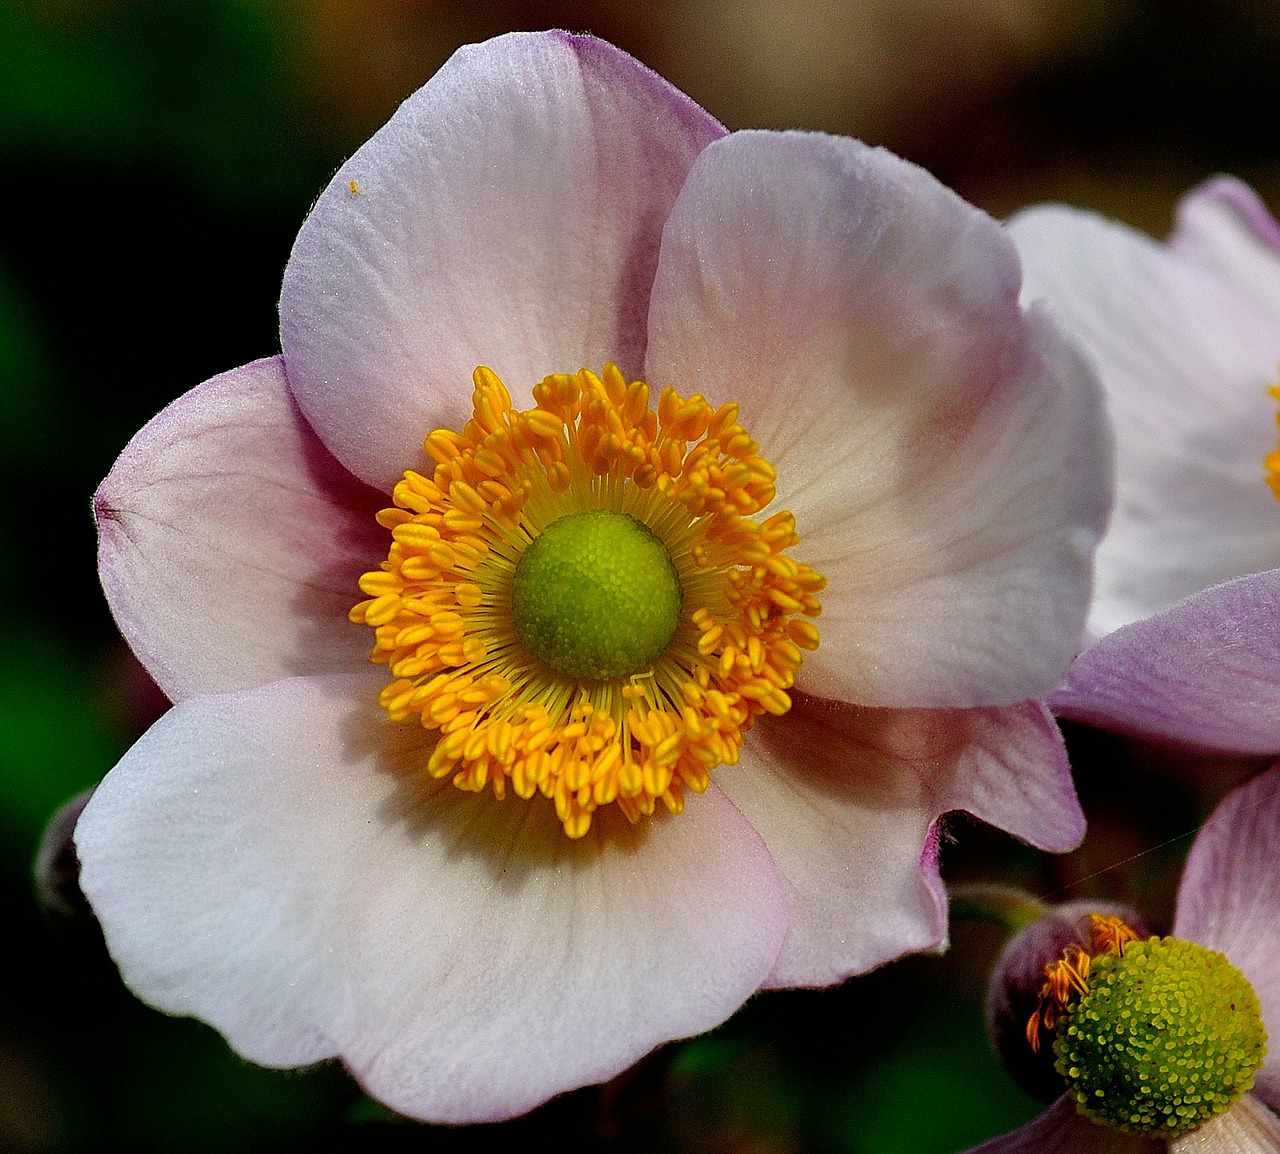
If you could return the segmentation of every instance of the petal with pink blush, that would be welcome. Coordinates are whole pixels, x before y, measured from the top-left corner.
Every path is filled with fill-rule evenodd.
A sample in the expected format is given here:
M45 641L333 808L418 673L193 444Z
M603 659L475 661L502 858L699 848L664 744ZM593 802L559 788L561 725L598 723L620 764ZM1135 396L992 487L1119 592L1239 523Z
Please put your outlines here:
M1175 228L1168 242L1170 248L1179 255L1217 273L1250 296L1255 302L1274 316L1280 316L1280 227L1266 206L1251 188L1234 177L1220 176L1204 182L1185 196L1178 205Z
M1045 848L1064 850L1079 842L1084 826L1056 731L1039 706L951 711L865 709L798 695L791 713L757 724L737 766L721 768L714 779L763 836L787 885L792 909L791 929L768 985L817 986L837 982L910 952L938 947L946 937L946 899L938 876L936 818L953 809L967 810Z
M94 503L99 531L99 572L112 612L131 647L170 699L241 688L291 675L344 671L366 663L369 646L368 632L346 620L347 611L360 597L357 578L385 553L385 535L372 518L386 499L351 476L322 446L296 408L285 383L280 358L270 358L211 379L173 402L134 437L98 490Z
M1181 877L1173 935L1192 940L1222 953L1245 974L1260 999L1271 1048L1256 1081L1255 1092L1280 1107L1280 1054L1276 1049L1280 1034L1280 857L1280 768L1280 764L1231 791L1198 834Z
M1275 402L1266 394L1280 363L1280 313L1269 313L1232 284L1140 234L1089 213L1049 206L1020 213L1008 226L1024 259L1026 299L1047 301L1060 325L1081 342L1098 363L1117 436L1117 503L1111 524L1098 550L1091 630L1095 637L1169 607L1188 595L1235 577L1280 566L1280 510L1266 484L1262 460L1275 445Z
M1225 1113L1213 1119L1197 1130L1169 1143L1170 1154L1280 1154L1280 1122L1263 1103L1250 1095L1246 1095Z
M1164 612L1116 630L1085 651L1072 665L1063 686L1051 696L1050 703L1058 715L1126 734L1217 752L1244 755L1280 755L1280 569L1225 583L1192 596Z
M715 789L690 800L683 815L632 826L599 820L580 843L565 838L549 803L499 802L423 776L423 732L389 723L375 703L379 676L296 679L179 704L140 741L100 786L77 828L83 883L126 981L141 997L167 1012L196 1015L219 1028L239 1054L265 1065L294 1065L338 1054L374 1096L402 1113L438 1121L477 1121L517 1115L560 1091L609 1078L664 1041L704 1031L723 1021L755 990L771 969L787 927L787 901L775 867L757 833Z
M1018 258L998 225L914 166L852 140L798 133L739 133L709 146L696 163L666 228L653 299L647 374L651 385L696 388L714 402L738 400L744 422L778 472L778 504L795 512L802 541L796 555L825 575L823 647L806 660L800 683L809 692L874 705L958 706L1012 704L1056 684L1078 646L1079 622L1088 598L1091 551L1107 513L1109 448L1095 379L1043 316L1026 316L1018 306Z
M972 1150L967 1154L1165 1154L1166 1143L1128 1135L1112 1127L1099 1125L1077 1111L1074 1100L1064 1094L1038 1117L1016 1131L991 1140Z
M951 711L930 722L930 728L949 730L958 750L949 775L935 790L946 809L962 810L1040 849L1059 854L1076 848L1084 838L1086 823L1073 784L1066 749L1059 730L1046 706L1036 699L1012 706Z
M303 226L286 271L281 303L282 338L291 387L325 443L356 475L387 489L405 468L423 466L422 437L437 427L463 428L474 367L487 364L521 395L548 373L601 367L610 359L637 376L643 363L649 295L663 223L695 155L724 129L681 93L621 51L593 38L550 33L510 35L459 50L339 171Z

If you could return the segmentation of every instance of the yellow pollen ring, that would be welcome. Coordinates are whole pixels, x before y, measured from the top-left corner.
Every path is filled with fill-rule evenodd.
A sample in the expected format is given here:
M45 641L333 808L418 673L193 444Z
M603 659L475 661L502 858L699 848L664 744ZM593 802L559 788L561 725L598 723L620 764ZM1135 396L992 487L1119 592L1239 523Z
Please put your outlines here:
M551 375L533 388L534 409L515 411L503 382L487 367L474 370L473 416L461 433L438 428L423 443L436 466L431 478L408 470L377 520L393 534L387 560L359 580L364 595L349 617L374 629L373 662L388 665L393 679L379 697L393 722L415 718L438 736L426 769L461 789L550 798L569 837L584 836L598 807L614 804L633 823L662 805L675 814L683 808L685 789L703 792L715 766L736 763L745 733L761 713L785 714L804 650L816 649L821 575L784 553L800 540L790 512L751 520L774 499L774 471L740 423L734 403L715 409L703 398L664 389L654 411L645 382L628 382L615 364L602 371ZM512 579L525 548L559 518L597 508L633 517L663 542L684 596L674 636L658 658L626 676L601 681L575 680L539 662L521 643L512 619Z

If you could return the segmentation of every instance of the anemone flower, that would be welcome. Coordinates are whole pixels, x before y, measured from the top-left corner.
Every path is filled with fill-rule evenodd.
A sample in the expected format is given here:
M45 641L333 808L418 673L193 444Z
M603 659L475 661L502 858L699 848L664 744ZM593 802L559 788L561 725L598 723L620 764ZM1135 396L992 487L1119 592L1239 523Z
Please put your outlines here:
M1096 359L1117 433L1117 507L1097 555L1089 640L1104 639L1082 654L1050 701L1059 715L1133 735L1214 752L1248 755L1280 753L1280 506L1280 453L1276 453L1276 382L1280 367L1280 227L1254 193L1235 179L1220 176L1194 189L1179 205L1176 228L1166 245L1089 212L1044 205L1016 215L1009 225L1025 266L1024 299L1043 299Z
M1044 971L1039 1007L1026 1026L1021 1058L1031 1070L1034 1047L1052 1047L1063 1095L1042 1115L1019 1130L981 1145L973 1154L1052 1154L1069 1151L1128 1154L1165 1150L1203 1154L1273 1154L1280 1149L1280 1122L1268 1107L1280 1107L1280 1061L1273 1052L1280 1033L1280 773L1279 764L1229 793L1197 836L1181 879L1172 936L1146 938L1109 909L1092 916L1082 942L1070 944ZM1017 984L1036 969L1030 956L1054 938L1054 928L1032 924L1006 948L995 981ZM1005 1041L1001 1053L1012 1066L1019 1058ZM1020 1004L1019 990L992 1003Z
M590 37L516 34L462 50L341 168L306 220L284 274L281 353L200 384L160 414L128 446L96 496L103 586L126 639L176 704L103 780L76 828L81 881L127 984L154 1007L207 1020L248 1060L286 1068L338 1056L371 1094L402 1113L439 1122L508 1118L564 1090L611 1077L658 1044L715 1027L761 987L823 986L946 939L938 849L941 814L961 808L1051 851L1074 846L1083 829L1056 728L1037 696L1059 682L1084 623L1092 550L1109 509L1108 441L1093 373L1041 312L1019 306L1020 266L1003 230L912 165L851 140L811 134L726 131L690 101L623 53Z

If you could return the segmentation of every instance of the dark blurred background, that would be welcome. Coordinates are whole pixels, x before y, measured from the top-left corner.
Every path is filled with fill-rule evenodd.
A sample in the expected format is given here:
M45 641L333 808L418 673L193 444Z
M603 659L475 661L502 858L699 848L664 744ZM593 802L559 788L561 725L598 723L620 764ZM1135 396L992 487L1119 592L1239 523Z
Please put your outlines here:
M30 867L45 820L64 800L98 780L165 704L118 638L97 585L89 497L131 435L166 402L210 375L277 350L276 297L294 233L331 173L459 44L513 29L587 29L618 43L683 88L729 126L804 127L853 134L903 153L997 216L1033 200L1068 199L1162 235L1179 192L1215 171L1233 171L1273 198L1279 193L1280 4L1254 0L663 0L462 3L416 0L0 0L0 589L9 608L0 619L0 889L7 985L0 999L0 1149L19 1151L212 1151L304 1148L472 1150L540 1140L624 1150L945 1154L1017 1125L1039 1107L1010 1085L988 1048L981 1022L985 975L1004 937L994 927L957 923L947 956L910 959L836 990L762 995L715 1035L661 1052L604 1090L582 1090L508 1125L444 1130L399 1121L365 1098L338 1068L276 1073L242 1064L209 1028L150 1012L124 990L90 923L40 912ZM949 881L1000 880L1058 900L1088 896L1130 901L1166 927L1189 834L1245 766L1207 766L1075 728L1068 734L1092 830L1080 852L1053 859L958 817L943 862Z

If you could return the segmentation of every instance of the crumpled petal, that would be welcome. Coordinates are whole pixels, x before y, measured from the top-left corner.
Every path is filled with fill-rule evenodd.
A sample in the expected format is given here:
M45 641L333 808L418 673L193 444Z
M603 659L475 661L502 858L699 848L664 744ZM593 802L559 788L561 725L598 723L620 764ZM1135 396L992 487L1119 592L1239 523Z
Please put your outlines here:
M760 837L714 787L674 819L659 818L635 827L600 819L582 843L566 840L550 806L471 795L422 775L424 733L412 726L393 726L375 704L378 673L297 679L180 703L144 736L100 785L76 829L82 883L127 983L140 997L166 1012L195 1015L215 1025L243 1057L285 1067L339 1054L374 1097L405 1114L442 1122L511 1117L570 1087L608 1079L662 1041L708 1030L730 1015L769 973L787 927L786 897Z
M471 371L487 364L520 396L549 373L601 367L610 359L637 376L643 363L648 300L663 222L696 154L724 129L685 96L621 51L591 37L518 33L460 49L335 175L301 230L285 274L280 327L290 383L302 408L332 452L363 479L388 490L404 469L423 467L422 438L438 426L461 429L470 415Z
M880 706L1010 705L1055 685L1076 651L1089 591L1092 550L1109 509L1109 447L1096 380L1043 316L1025 316L1019 307L1017 255L998 225L911 164L852 140L813 134L743 132L713 143L699 156L666 227L652 302L647 377L651 386L703 392L713 403L740 401L742 420L778 472L776 506L795 513L802 542L794 554L826 576L821 648L807 659L798 684L811 693Z
M1056 726L1039 702L1004 708L943 711L866 709L797 695L792 711L781 718L766 718L756 725L737 765L719 769L714 778L765 839L787 886L792 913L790 931L767 985L779 987L830 985L907 953L939 947L947 937L946 896L938 874L937 818L948 811L963 809L1043 848L1059 851L1073 848L1084 835L1084 823Z
M94 507L99 529L99 572L109 604L124 637L170 699L251 686L289 675L345 671L365 663L370 645L368 631L347 621L347 611L361 597L357 578L386 551L386 535L373 518L386 499L351 476L320 444L290 397L279 357L258 361L209 380L173 402L134 437L96 493Z
M1170 1154L1277 1154L1280 1150L1280 1121L1259 1101L1251 1095L1246 1095L1225 1113L1213 1119L1198 1130L1168 1143Z
M1220 585L1192 596L1168 610L1114 631L1080 655L1069 669L1064 685L1048 699L1058 715L1121 733L1208 750L1243 755L1280 754L1280 570L1273 570Z
M1018 1130L991 1140L972 1150L968 1154L1164 1154L1166 1143L1127 1135L1115 1128L1096 1123L1078 1112L1071 1096L1063 1095L1039 1116Z
M1192 940L1224 954L1249 980L1260 1000L1270 1043L1268 1057L1257 1076L1254 1092L1273 1105L1280 1106L1280 971L1277 961L1280 955L1280 764L1229 792L1199 833L1189 855L1180 884L1173 935Z
M1169 607L1193 593L1241 575L1280 567L1280 510L1264 479L1263 457L1275 447L1275 403L1265 390L1276 381L1280 355L1280 312L1263 309L1242 290L1201 265L1129 229L1089 213L1049 205L1020 213L1007 226L1023 258L1026 300L1047 300L1062 327L1082 341L1098 363L1117 436L1117 503L1111 524L1097 552L1095 597L1088 626L1095 637Z
M1175 228L1167 243L1176 254L1214 271L1237 288L1246 292L1255 302L1275 316L1280 316L1280 226L1251 187L1232 177L1219 176L1203 182L1184 197L1178 205Z

